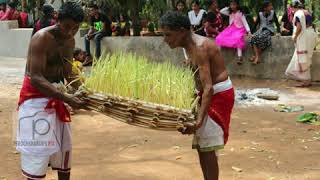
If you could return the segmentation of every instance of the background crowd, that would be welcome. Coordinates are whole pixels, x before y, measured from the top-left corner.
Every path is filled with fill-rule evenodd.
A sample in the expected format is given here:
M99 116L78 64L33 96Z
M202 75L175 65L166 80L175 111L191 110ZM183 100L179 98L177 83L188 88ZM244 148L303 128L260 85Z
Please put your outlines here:
M190 2L189 0L172 0L173 4L173 10L183 14L189 18L191 25L190 29L197 34L203 36L214 39L217 45L221 48L234 48L237 55L236 61L240 66L243 62L243 52L247 47L247 39L254 53L250 59L253 65L258 65L261 61L261 56L263 51L272 45L271 37L275 35L282 36L292 36L296 46L302 47L299 36L301 36L307 32L311 36L305 37L307 42L314 41L317 37L315 25L317 21L314 14L313 9L307 8L305 0L291 0L286 3L288 7L282 12L277 10L280 8L274 7L273 0L263 0L257 1L258 6L254 9L245 6L244 1L236 0L223 1L223 5L219 0L194 0ZM94 54L98 59L101 54L101 40L107 36L126 36L137 35L150 36L161 35L157 30L157 20L165 11L170 10L162 7L160 1L155 1L149 0L142 3L138 0L133 0L130 9L112 7L107 7L96 1L82 2L82 6L86 13L86 17L81 26L82 29L89 29L85 37L85 62L91 62L92 56L90 49L90 40L94 41L96 48ZM33 27L33 34L45 27L54 25L57 17L57 13L52 5L48 4L42 4L39 18L30 17L30 13L25 12L25 3L14 0L0 3L0 21L7 20L18 20L20 28ZM134 12L137 12L135 1L141 5L138 15L139 23L137 23L137 17ZM297 52L297 57L301 56L306 50ZM117 1L121 7L122 0L113 1L114 5ZM298 16L298 11L303 12L303 16ZM137 27L141 30L137 32Z

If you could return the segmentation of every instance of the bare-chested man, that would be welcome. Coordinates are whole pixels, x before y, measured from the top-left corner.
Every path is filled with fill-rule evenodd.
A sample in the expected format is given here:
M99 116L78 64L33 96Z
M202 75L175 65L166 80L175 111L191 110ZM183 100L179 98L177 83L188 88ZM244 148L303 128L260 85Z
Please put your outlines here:
M75 44L74 36L77 32L84 17L84 13L80 5L74 2L65 2L59 10L58 20L57 24L41 30L36 33L32 38L29 47L27 59L26 73L20 94L19 107L19 119L17 133L17 149L21 154L21 166L23 175L30 179L41 179L45 177L49 163L53 169L58 171L59 180L70 180L71 146L70 115L64 103L68 104L75 108L79 108L85 103L78 98L67 95L60 91L58 86L66 80L70 80L72 70L72 66L69 62L73 57L73 51Z
M190 64L196 74L195 78L198 95L202 97L200 108L198 112L196 124L187 124L185 129L179 129L184 134L195 134L194 138L193 147L198 150L199 157L201 166L205 180L217 180L219 176L219 170L216 151L223 148L228 139L228 133L230 121L230 117L234 103L234 90L224 64L224 60L220 51L213 41L201 36L195 34L190 31L190 23L188 17L176 12L169 11L160 20L160 25L164 35L164 41L172 48L180 47L184 48Z

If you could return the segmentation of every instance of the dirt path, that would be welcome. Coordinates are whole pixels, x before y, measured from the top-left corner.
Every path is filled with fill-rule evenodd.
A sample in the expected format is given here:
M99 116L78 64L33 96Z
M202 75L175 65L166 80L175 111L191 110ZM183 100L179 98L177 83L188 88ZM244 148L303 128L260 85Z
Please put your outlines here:
M191 136L183 136L176 132L164 132L134 127L93 112L80 111L73 119L73 153L72 180L143 180L202 180L201 172L195 151L191 150ZM220 152L221 180L320 180L320 127L317 127L296 123L295 118L301 113L277 113L272 110L272 106L264 106L236 107L232 117L231 135L229 143L224 150ZM20 166L19 157L12 144L12 116L17 100L22 73L16 76L5 77L7 73L3 73L1 78L0 95L0 158L1 162L0 169L0 179L15 180L23 179L20 173ZM306 111L320 111L319 100L319 87L305 90L286 88L288 83L267 81L260 81L237 79L235 84L244 88L268 86L275 89L279 89L292 95L294 101L289 104L301 104L306 106ZM16 74L15 69L23 70L23 62L19 61L18 66L12 69L12 73ZM55 173L51 171L47 175L47 180L57 179ZM233 166L241 168L243 172L237 172L232 169ZM0 67L5 67L0 62Z

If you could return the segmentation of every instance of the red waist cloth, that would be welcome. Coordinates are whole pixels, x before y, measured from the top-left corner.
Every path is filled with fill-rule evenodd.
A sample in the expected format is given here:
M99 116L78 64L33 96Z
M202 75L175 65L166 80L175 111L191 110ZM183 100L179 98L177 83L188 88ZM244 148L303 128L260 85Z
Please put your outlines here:
M27 100L37 98L49 98L49 100L47 105L44 110L55 109L58 117L61 121L66 122L71 122L70 114L65 105L63 101L51 98L48 97L40 92L35 88L31 85L30 79L31 78L26 76L24 79L23 85L21 91L20 90L20 95L18 105L19 106L24 102Z
M208 110L208 116L218 124L222 129L224 133L224 143L226 144L228 140L229 134L229 130L231 115L233 108L235 99L234 88L221 92L217 93L213 95L211 101L210 106ZM199 96L203 95L200 91Z

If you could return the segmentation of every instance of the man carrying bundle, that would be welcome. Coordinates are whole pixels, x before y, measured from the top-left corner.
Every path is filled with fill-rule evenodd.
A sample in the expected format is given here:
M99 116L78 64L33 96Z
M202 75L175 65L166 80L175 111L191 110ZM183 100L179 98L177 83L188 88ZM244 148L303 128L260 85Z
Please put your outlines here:
M183 47L186 51L186 56L192 68L195 72L195 78L198 95L201 96L201 104L198 112L196 124L186 124L186 127L179 130L184 134L195 134L194 137L193 148L198 150L199 157L201 166L205 180L217 180L219 176L219 170L216 151L223 148L228 139L230 119L234 103L234 90L224 64L224 60L220 51L213 41L201 36L195 34L190 31L190 23L188 17L185 16L179 13L170 11L160 18L160 23L164 36L164 41L172 48Z
M85 103L78 98L68 95L59 90L59 84L63 84L64 79L71 82L70 75L72 71L72 64L68 62L73 59L73 51L75 44L74 36L77 32L84 17L84 13L80 5L73 2L66 2L61 7L59 11L58 20L57 24L40 30L32 38L29 47L27 59L26 72L22 88L20 94L18 116L19 116L17 134L17 141L16 143L17 149L21 154L21 165L23 175L30 179L41 179L45 177L48 165L49 163L53 169L58 171L59 180L70 180L71 137L70 124L70 115L64 103L70 104L73 108L79 108Z

